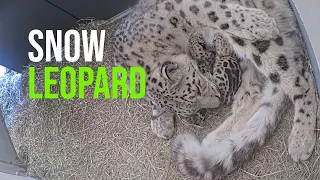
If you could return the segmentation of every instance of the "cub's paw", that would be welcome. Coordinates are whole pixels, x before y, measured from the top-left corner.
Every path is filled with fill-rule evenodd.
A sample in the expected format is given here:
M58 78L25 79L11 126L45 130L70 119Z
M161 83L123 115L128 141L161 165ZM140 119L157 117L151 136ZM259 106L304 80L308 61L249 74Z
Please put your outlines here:
M304 161L308 159L311 156L315 146L316 140L316 134L314 130L303 128L303 126L301 125L295 125L291 133L289 138L288 151L291 157L295 162ZM300 126L302 127L297 127Z
M200 32L196 32L189 37L188 48L188 52L191 58L197 61L206 61L212 59L214 59L214 52L209 51L209 48L202 33Z
M160 115L160 116L152 118L151 123L151 128L153 133L159 137L165 139L169 139L174 135L175 129L175 115L165 112Z
M185 119L188 123L199 126L203 126L205 123L205 121L208 115L208 109L200 109L198 112L193 115L189 117L185 117Z
M213 35L213 42L216 52L217 55L220 56L229 56L233 54L234 52L231 45L228 40L222 33L218 32Z

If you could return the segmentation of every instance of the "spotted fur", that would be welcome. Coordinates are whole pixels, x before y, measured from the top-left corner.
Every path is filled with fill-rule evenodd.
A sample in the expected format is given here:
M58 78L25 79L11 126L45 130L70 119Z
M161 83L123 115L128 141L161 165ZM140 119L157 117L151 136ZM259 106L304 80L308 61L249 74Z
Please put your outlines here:
M302 39L294 17L287 1L283 0L253 0L248 3L240 1L242 5L252 7L253 5L266 11L270 16L275 18L280 32L279 36L271 40L250 40L242 38L237 38L233 35L228 33L224 34L228 39L237 55L244 62L249 62L254 65L256 70L266 78L267 82L257 103L253 103L245 117L242 117L236 100L234 104L233 116L217 129L208 135L201 143L191 135L180 135L173 144L173 159L178 166L181 172L196 179L219 179L231 172L245 162L264 144L268 137L276 128L277 123L281 117L282 112L284 112L288 102L286 96L294 103L295 115L293 121L293 127L289 138L288 149L289 153L294 161L301 161L306 160L312 155L316 140L316 134L314 130L316 126L317 102L316 92L312 75L310 69L307 69L306 62L308 59ZM204 44L211 43L210 35L204 38L208 41ZM238 121L242 121L240 128L235 127ZM215 34L216 30L213 28L211 33ZM243 81L247 80L248 76L242 78Z
M242 118L241 131L232 131L221 139L216 139L216 135L208 136L201 145L192 135L182 135L173 142L173 159L181 172L196 179L218 179L229 173L249 159L252 153L262 146L268 136L276 127L276 123L280 116L280 112L287 95L294 104L295 108L294 124L289 140L288 150L294 161L305 160L309 158L315 145L316 103L316 96L313 78L305 65L308 59L305 53L303 42L292 12L286 0L234 0L212 1L208 4L206 0L157 0L157 2L135 9L132 14L121 23L115 35L115 63L124 67L135 66L143 66L147 73L147 98L154 106L155 113L162 112L152 122L153 131L161 137L171 138L173 129L171 125L174 120L173 115L179 115L189 117L197 113L200 109L219 107L223 101L219 87L204 74L200 70L195 59L191 58L188 52L188 41L191 35L203 29L208 29L204 35L205 46L214 47L213 36L218 32L227 39L237 57L241 60L241 69L248 70L254 68L268 80L257 105L253 103L249 113ZM252 91L245 91L245 95L251 95ZM220 132L225 132L224 126L220 127ZM250 81L252 77L242 75ZM246 66L249 62L255 67ZM162 115L168 117L163 119ZM254 88L253 84L249 89ZM300 113L302 108L304 113ZM164 123L167 119L168 123Z
M221 93L217 85L209 80L199 69L195 61L188 55L188 41L191 35L204 25L219 29L228 23L228 28L221 28L226 31L243 38L253 39L269 39L279 33L275 25L275 21L261 10L245 8L241 6L231 4L211 3L202 0L196 1L183 0L179 1L173 0L157 0L154 4L150 2L140 1L133 13L120 24L115 34L114 45L115 52L114 57L114 61L116 65L120 65L127 68L131 66L141 66L146 70L147 76L147 99L153 103L156 109L161 109L173 115L174 114L186 117L194 116L200 110L204 108L214 108L219 107L222 103ZM230 23L233 19L239 22L244 18L252 20L258 18L262 19L257 23L261 28L254 27L249 23L242 23L236 26ZM226 11L233 12L232 20L226 16ZM234 11L247 11L247 14L235 14ZM170 129L167 134L173 134ZM159 132L157 129L152 131ZM168 120L172 121L173 117ZM155 127L163 127L161 126L152 126Z
M197 62L197 65L201 72L207 76L210 81L217 85L217 87L220 93L220 106L226 105L230 105L233 101L233 96L237 91L241 83L241 70L238 59L235 54L228 41L221 33L217 32L213 35L213 47L207 47L203 32L198 31L190 37L188 51L193 59Z

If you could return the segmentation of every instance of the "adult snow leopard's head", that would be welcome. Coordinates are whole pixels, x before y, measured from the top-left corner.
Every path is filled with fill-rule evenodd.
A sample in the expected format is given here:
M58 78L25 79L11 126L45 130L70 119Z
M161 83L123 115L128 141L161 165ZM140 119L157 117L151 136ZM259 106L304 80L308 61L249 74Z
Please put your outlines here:
M158 106L172 112L186 117L194 114L203 108L215 108L220 106L220 93L216 85L208 80L199 70L195 61L185 54L181 54L166 58L158 63L156 68L148 75L147 84L147 93L150 99Z

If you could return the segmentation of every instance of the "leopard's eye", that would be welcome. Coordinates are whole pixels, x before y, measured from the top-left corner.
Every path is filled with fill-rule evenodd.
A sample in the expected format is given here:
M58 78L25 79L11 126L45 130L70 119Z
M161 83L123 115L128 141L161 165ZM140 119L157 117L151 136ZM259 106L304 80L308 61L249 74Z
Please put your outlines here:
M167 79L172 80L172 76L174 72L178 67L178 65L179 64L175 63L169 61L165 61L167 62L164 62L161 68L161 72L163 76Z

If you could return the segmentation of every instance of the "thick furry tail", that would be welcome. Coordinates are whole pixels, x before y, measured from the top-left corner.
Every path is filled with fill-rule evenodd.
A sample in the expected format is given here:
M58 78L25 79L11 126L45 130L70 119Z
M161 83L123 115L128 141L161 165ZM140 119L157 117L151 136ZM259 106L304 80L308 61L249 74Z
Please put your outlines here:
M177 164L178 168L182 173L195 179L208 180L220 179L221 177L225 176L250 159L253 153L263 145L268 137L276 128L277 121L281 116L284 108L288 106L282 103L287 103L285 94L279 90L275 89L271 83L268 83L264 91L260 106L257 111L241 131L235 132L225 139L216 139L208 146L201 145L200 142L191 135L179 135L172 145L172 155L173 161Z

